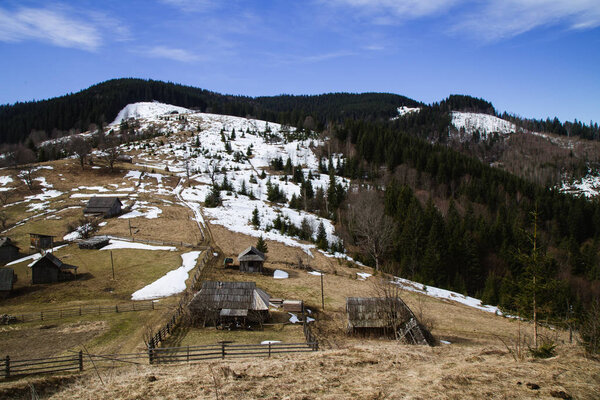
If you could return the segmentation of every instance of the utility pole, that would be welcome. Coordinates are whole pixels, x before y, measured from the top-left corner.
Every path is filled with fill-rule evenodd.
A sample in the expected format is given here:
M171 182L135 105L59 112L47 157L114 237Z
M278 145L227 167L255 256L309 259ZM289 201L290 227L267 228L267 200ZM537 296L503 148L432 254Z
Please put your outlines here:
M113 258L113 254L111 249L110 253L111 261L112 275L112 279L114 280L115 278L114 265Z

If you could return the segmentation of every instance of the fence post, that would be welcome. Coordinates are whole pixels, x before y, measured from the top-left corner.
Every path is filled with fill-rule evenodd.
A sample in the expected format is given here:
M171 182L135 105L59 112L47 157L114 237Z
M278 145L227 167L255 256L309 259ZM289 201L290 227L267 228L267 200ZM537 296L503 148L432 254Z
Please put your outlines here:
M155 302L151 301L151 307L153 311L154 309L154 303Z
M226 344L224 342L220 343L222 344L222 359L226 358L225 357L225 348Z
M153 364L153 339L152 339L148 346L148 352L149 360L149 364Z
M189 346L188 344L187 349L187 362L189 362L190 351Z
M43 322L43 312L40 312L40 318Z
M268 346L268 357L272 356L271 355L271 344L269 341Z
M83 315L82 314L82 308L83 307L79 306L79 316Z
M83 371L83 354L81 350L80 350L78 354L79 370L82 371Z
M10 357L7 355L5 359L5 378L9 378L10 376Z
M133 311L135 311L135 302L132 303Z

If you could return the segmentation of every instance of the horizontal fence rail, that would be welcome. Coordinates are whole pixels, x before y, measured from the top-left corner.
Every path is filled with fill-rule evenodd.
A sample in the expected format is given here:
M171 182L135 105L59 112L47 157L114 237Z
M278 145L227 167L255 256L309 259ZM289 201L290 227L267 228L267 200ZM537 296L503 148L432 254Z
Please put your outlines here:
M5 378L9 378L15 376L29 375L60 372L73 371L83 371L83 356L81 351L75 355L71 356L53 357L36 359L20 360L12 360L8 355L0 361L0 369L3 373Z
M94 306L92 305L52 310L45 310L33 313L16 313L0 315L0 323L8 324L9 323L40 321L60 319L76 316L80 316L93 314L98 315L102 314L153 310L157 308L153 301L147 302L135 302L112 305L102 305Z
M281 343L259 344L238 344L223 343L216 345L194 346L165 348L149 348L148 353L149 362L153 364L166 363L187 362L215 359L258 357L269 357L272 355L286 353L309 352L318 350L316 343Z

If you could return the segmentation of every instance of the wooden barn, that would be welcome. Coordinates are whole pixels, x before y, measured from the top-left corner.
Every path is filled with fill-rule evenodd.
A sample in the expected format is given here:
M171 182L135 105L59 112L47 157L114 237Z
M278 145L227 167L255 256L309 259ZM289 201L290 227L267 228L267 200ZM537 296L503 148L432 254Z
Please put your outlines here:
M19 258L19 248L7 237L0 237L0 264L3 265L18 258Z
M240 271L249 272L262 272L263 270L264 262L266 257L263 253L254 247L250 246L238 255L238 259L240 267Z
M54 241L54 236L43 234L34 233L30 233L30 248L34 249L39 250L49 249L53 247Z
M99 197L95 196L90 198L86 207L84 210L84 215L89 215L102 216L106 218L109 218L120 214L121 212L122 203L118 197Z
M31 268L32 272L32 283L35 284L51 283L72 280L76 278L76 273L78 267L64 263L51 253L46 253L45 255L33 264Z
M17 279L17 276L12 268L0 268L0 298L5 298L9 296Z
M409 343L416 344L424 344L433 343L433 338L429 332L419 324L411 310L399 297L377 298L367 298L351 297L346 299L346 309L348 320L348 332L354 334L384 336L404 340Z
M240 326L246 326L250 324L262 324L269 316L269 301L270 297L266 292L256 287L256 282L229 282L207 281L202 284L201 290L195 294L189 305L190 311L194 321L203 325L212 324L219 326L233 323Z

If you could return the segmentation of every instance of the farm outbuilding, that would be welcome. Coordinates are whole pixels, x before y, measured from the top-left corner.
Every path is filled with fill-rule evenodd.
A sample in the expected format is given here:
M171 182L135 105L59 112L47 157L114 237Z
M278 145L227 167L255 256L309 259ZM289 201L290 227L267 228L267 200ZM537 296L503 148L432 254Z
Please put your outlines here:
M87 206L84 210L84 215L91 215L102 216L106 218L109 218L120 214L121 212L122 203L118 197L103 197L93 196L88 202Z
M35 284L51 283L71 280L75 279L77 270L78 267L64 263L51 253L47 253L32 265L32 283Z
M100 249L108 245L111 239L107 236L94 236L94 237L80 241L78 245L80 249Z
M49 249L53 247L54 241L55 236L43 234L35 233L30 233L30 247L37 250Z
M234 322L243 324L252 323L262 324L269 316L269 295L256 286L256 282L229 282L207 281L202 284L201 290L195 294L189 305L190 311L194 320L204 326L210 324L222 325L229 322Z
M0 298L5 298L9 296L17 279L17 276L12 268L0 268Z
M253 246L250 246L238 255L238 259L240 267L240 271L249 272L262 272L263 270L264 262L266 258L264 254Z
M429 332L418 322L410 309L399 297L367 298L349 297L346 301L346 309L348 320L348 332L354 334L387 336L404 340L410 343L417 344L424 344L433 343L433 338Z
M6 237L0 237L0 264L4 265L5 264L18 258L19 256L19 248L12 242L10 238Z

